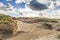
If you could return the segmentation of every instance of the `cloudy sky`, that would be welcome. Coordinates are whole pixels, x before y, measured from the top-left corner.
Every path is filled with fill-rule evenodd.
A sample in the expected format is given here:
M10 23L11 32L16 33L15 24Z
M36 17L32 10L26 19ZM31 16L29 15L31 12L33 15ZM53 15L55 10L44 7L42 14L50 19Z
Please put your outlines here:
M43 14L44 16L48 15L49 16L55 16L53 17L57 16L55 17L60 17L60 0L0 0L0 13L6 14L11 16L20 17L18 16L31 17L35 17L39 16Z

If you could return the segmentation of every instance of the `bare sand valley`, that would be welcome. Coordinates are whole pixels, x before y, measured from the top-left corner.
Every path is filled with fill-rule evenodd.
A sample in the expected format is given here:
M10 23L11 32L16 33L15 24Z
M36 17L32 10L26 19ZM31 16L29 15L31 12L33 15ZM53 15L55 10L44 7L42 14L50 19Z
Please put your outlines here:
M21 21L17 21L17 25L19 26L21 31L25 31L21 33L20 32L17 36L7 39L8 40L60 40L56 38L58 37L56 37L57 35L58 33L59 35L59 32L52 29L53 30L43 28L39 28L39 26L40 26L44 27L40 24L36 23L28 23Z
M2 14L0 14L0 40L60 40L60 39L57 38L57 35L60 34L60 19L55 19L41 18L17 18L6 15ZM60 37L60 36L59 35L59 37Z

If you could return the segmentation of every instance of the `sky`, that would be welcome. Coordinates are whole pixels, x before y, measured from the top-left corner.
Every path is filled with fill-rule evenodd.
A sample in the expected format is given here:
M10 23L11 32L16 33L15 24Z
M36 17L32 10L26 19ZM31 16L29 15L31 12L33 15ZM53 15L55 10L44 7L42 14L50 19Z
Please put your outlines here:
M0 11L1 9L0 13L1 13L12 16L17 17L22 17L20 16L25 17L35 17L44 16L49 17L47 16L56 17L60 18L60 0L0 0ZM41 16L41 14L42 14L42 15Z

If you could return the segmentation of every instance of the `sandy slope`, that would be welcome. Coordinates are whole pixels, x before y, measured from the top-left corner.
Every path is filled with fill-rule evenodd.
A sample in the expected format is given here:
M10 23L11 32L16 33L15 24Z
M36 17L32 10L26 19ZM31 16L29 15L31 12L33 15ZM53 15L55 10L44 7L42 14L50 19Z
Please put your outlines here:
M25 31L29 31L31 32L21 33L18 35L9 39L6 40L58 40L56 39L55 39L57 32L53 30L51 30L40 28L36 28L37 25L33 24L31 24L20 22L18 21L17 25L18 24L19 27L20 25L21 30ZM19 31L20 29L16 30ZM34 30L34 31L31 30L35 29ZM25 29L25 27L26 27L26 28Z
M49 40L54 39L55 40L55 38L54 38L57 32L52 31L48 30L43 29L45 30L43 30L42 28L41 30L37 30L33 32L23 33L22 33L15 37L8 39L6 40L32 40L30 39L35 40ZM52 36L51 37L51 35L52 35Z
M33 40L60 40L56 38L56 34L51 34L51 35L44 37L40 38L40 37L36 39Z

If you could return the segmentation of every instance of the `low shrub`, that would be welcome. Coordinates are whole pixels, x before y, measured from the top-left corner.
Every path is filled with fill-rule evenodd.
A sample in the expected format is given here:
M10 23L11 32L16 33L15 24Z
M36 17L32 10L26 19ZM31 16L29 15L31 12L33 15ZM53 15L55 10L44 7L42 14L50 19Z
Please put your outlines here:
M48 29L52 29L52 25L48 23L44 23L45 28Z
M60 34L59 35L58 33L57 38L60 39Z

